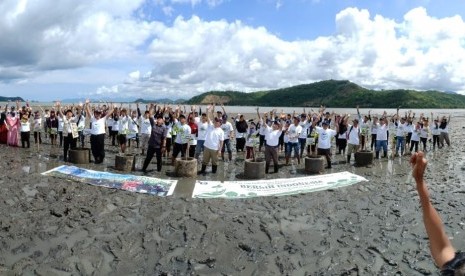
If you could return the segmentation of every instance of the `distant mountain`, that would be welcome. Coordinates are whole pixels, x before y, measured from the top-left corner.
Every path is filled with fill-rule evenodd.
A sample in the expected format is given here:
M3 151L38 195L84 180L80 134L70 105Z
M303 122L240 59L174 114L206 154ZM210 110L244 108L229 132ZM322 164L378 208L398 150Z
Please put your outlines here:
M134 97L124 98L109 98L105 97L103 98L90 98L90 101L95 103L102 102L125 103L133 102L135 99ZM72 103L85 102L86 98L87 97L83 97L81 98L73 98L61 100L61 102L66 103Z
M281 106L316 107L321 105L339 108L350 107L354 107L358 105L362 108L396 108L400 106L403 108L465 108L465 96L457 94L447 93L436 91L419 91L399 89L395 90L385 90L379 91L367 89L349 81L345 80L327 80L309 84L299 85L281 89L248 93L233 91L215 91L207 92L192 98L185 103L188 104L199 104L222 103L230 105L265 106Z
M6 102L10 101L14 102L17 101L24 102L25 100L20 97L6 97L0 96L0 102Z
M184 99L173 100L166 98L159 99L153 100L148 100L140 98L138 99L137 99L133 102L135 103L139 102L140 103L155 103L172 104L181 104L183 103L187 101Z

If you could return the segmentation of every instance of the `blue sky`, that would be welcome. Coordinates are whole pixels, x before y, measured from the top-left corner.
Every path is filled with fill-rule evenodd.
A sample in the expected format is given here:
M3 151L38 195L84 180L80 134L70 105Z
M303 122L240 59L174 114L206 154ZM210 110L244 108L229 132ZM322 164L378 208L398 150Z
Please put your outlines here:
M465 93L465 9L462 1L415 0L369 1L315 0L228 0L102 0L98 1L6 0L0 3L2 43L0 47L0 96L20 96L26 99L45 101L73 98L103 98L110 99L133 98L187 98L211 90L237 90L249 92L284 87L328 79L347 79L368 88L379 89L404 88L422 90L433 89Z

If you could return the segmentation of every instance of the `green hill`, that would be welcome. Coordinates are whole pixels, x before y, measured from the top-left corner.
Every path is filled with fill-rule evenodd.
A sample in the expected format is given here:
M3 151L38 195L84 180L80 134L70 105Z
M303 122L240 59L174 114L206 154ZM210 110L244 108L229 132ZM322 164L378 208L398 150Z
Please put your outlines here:
M23 102L25 102L23 101L25 100L20 97L6 97L0 96L0 102L6 102L10 101L14 102L18 100L18 101Z
M349 81L343 80L328 80L309 84L299 85L287 88L249 93L234 91L215 91L207 92L192 98L185 103L190 104L208 104L213 102L231 105L266 106L310 106L315 107L321 105L335 107L354 107L358 105L362 108L395 108L399 107L406 108L465 108L465 96L457 94L437 91L391 90L387 90L379 91L367 89Z

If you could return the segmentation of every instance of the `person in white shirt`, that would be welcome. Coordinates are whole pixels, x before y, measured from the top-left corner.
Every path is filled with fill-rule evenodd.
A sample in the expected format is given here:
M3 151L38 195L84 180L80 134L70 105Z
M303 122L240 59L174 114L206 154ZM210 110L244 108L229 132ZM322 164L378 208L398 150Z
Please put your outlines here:
M58 117L58 127L59 143L60 143L59 146L62 147L63 145L63 129L64 123L62 118L60 117Z
M444 115L442 119L439 127L440 131L440 140L441 148L444 147L444 141L446 142L448 146L450 146L450 142L448 130L449 125L451 116L449 114L448 120Z
M140 141L139 136L139 129L140 127L139 122L141 117L140 108L139 110L139 105L137 102L137 110L132 110L131 112L131 116L129 117L129 121L128 126L129 124L129 131L127 136L128 140L128 146L131 147L131 140L135 140L136 144L136 148L139 148Z
M125 108L121 108L120 115L118 121L118 134L117 138L120 148L121 151L124 155L126 148L127 138L127 134L129 134L129 121L130 119Z
M33 124L34 138L35 144L38 146L43 143L42 142L41 134L42 128L42 119L39 111L35 111L34 114Z
M285 157L287 166L289 164L289 160L292 153L293 148L294 150L294 158L297 159L299 165L300 163L300 148L299 138L301 134L302 130L302 126L300 125L300 121L298 117L294 117L293 120L293 124L289 126L289 127L285 133L289 136L289 140L286 155Z
M78 133L79 137L78 140L81 144L81 148L84 148L85 138L84 132L85 126L86 117L84 116L82 108L82 104L80 104L77 109L76 116Z
M59 117L63 122L63 134L64 138L63 155L63 159L66 163L68 159L68 149L75 149L77 144L77 139L79 135L77 129L76 118L74 117L71 109L67 109L64 116L60 104L61 103L57 102L57 113Z
M190 139L191 135L191 129L187 123L186 124L186 119L185 115L182 114L178 116L179 121L175 123L175 127L177 130L176 138L175 138L173 151L172 158L172 164L174 167L175 161L180 152L181 154L181 158L186 156L187 151L188 147L188 143Z
M358 116L359 124L361 135L361 140L360 142L362 151L363 150L365 150L368 142L369 133L371 126L371 118L370 111L368 111L368 115L364 115L362 120L362 115L361 115L359 110L359 106L357 106L357 112Z
M326 120L322 122L322 127L320 127L316 126L316 130L318 134L318 140L317 145L318 143L317 153L318 155L322 155L326 157L327 164L326 168L328 169L332 167L331 164L331 141L333 136L334 138L337 134L338 133L334 130L329 128L329 124Z
M248 130L246 136L246 145L245 143L246 149L246 159L254 159L255 157L255 148L256 144L258 141L259 132L256 128L256 124L254 122L250 122Z
M204 145L206 137L207 131L209 125L206 113L202 113L200 120L197 124L197 130L198 128L197 137L197 143L194 156L197 161L204 149Z
M114 110L113 105L108 111L104 117L102 117L102 111L95 109L93 115L92 114L90 106L90 101L88 98L85 103L86 113L91 116L91 135L90 139L92 156L93 154L95 164L100 164L104 161L105 155L105 151L104 147L105 143L105 124L106 120L111 114Z
M427 152L427 145L429 134L429 121L427 117L423 117L422 120L420 132L420 139L422 147L422 151L425 152Z
M223 147L223 143L225 139L224 133L221 127L223 119L216 117L211 122L210 112L212 112L211 116L213 117L214 107L209 106L207 109L207 115L208 125L205 136L204 151L202 163L202 167L198 174L205 174L207 165L209 164L211 159L212 167L212 173L216 173L217 169L218 155Z
M140 127L140 135L141 133L140 142L140 146L142 155L144 155L146 150L148 146L148 144L152 130L152 124L150 120L150 112L151 111L147 110L144 112L144 116L140 118L140 123L139 121Z
M439 121L436 117L430 126L432 137L433 135L433 150L437 149L436 148L436 144L439 148L439 142L440 132L439 125ZM431 118L433 118L433 113L431 113Z
M302 115L301 113L299 125L301 126L301 131L299 137L298 137L300 149L300 158L302 158L304 150L305 150L306 146L307 137L308 129L311 125L311 117L308 115L304 113Z
M388 147L388 135L389 121L385 113L376 126L376 134L377 132L376 141L376 158L379 159L379 156L381 148L383 149L383 157L387 159Z
M280 124L279 120L272 123L272 128L262 122L260 123L266 127L265 138L266 143L265 150L265 173L269 173L269 168L271 160L273 160L274 169L274 173L277 173L279 168L278 161L278 156L279 138L283 130L283 125L284 121Z
M223 146L221 150L221 157L223 161L225 160L224 155L225 151L229 152L228 153L228 160L231 161L232 159L232 152L231 145L230 141L232 137L233 127L231 123L224 118L222 120L221 130L222 129L224 133L224 141Z
M373 123L372 121L370 130L371 136L371 140L370 149L372 150L376 150L377 131L378 119L378 117L376 116L373 117Z
M20 132L22 148L26 148L24 147L30 148L30 138L31 124L29 118L29 112L20 112L21 119L20 120Z
M396 143L395 152L396 150L395 156L399 156L399 149L400 151L400 155L403 156L405 151L405 137L408 132L407 129L407 125L406 120L403 116L401 119L400 117L400 121L398 120L394 123L398 125L397 126L395 135L396 137Z
M361 132L360 131L359 123L358 119L354 119L352 125L348 124L347 137L347 147L348 145L347 154L347 163L350 164L351 156L353 152L354 154L359 151L360 147Z
M415 126L412 132L410 148L410 153L415 147L415 152L418 152L418 146L420 141L421 125L419 121L418 121Z

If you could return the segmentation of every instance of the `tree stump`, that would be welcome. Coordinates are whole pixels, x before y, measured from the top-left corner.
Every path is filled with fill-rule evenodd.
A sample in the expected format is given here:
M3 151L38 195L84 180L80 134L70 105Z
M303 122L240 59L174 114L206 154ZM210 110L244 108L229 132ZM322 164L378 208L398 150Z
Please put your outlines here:
M313 155L315 156L309 156L305 158L305 172L309 174L319 174L323 172L324 170L324 162L325 160L323 156Z
M197 175L197 159L196 159L192 157L185 157L183 158L176 158L175 163L175 172L176 176L181 177L196 177Z
M70 163L77 164L86 164L90 163L90 159L91 155L90 153L90 149L86 148L75 148L77 149L72 149L68 151L68 160Z
M129 172L133 171L135 168L135 155L129 154L119 154L115 156L115 169L120 171Z
M265 167L266 165L264 160L260 159L256 159L255 161L252 159L246 159L244 163L244 178L249 179L261 179L265 178Z
M368 150L361 150L363 151L356 152L355 155L355 165L359 167L367 166L372 164L373 162L373 152Z

